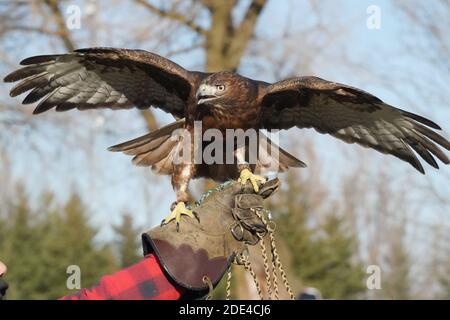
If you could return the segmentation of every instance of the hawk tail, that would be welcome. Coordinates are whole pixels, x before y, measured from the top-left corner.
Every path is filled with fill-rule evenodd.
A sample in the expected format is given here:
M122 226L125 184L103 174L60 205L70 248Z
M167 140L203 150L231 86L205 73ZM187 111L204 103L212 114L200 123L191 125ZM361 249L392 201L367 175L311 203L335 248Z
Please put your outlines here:
M178 150L179 140L174 138L174 134L177 129L183 128L184 124L184 119L182 119L142 136L108 148L109 151L120 152L134 156L133 163L138 166L151 166L153 171L158 174L163 174L167 175L172 174L173 168L173 161L175 154ZM306 167L306 164L278 146L262 133L260 133L258 140L259 145L257 159L257 163L252 166L256 173L281 172L285 172L291 167ZM213 165L200 164L198 169L197 176L205 176L217 181L223 181L227 179L234 179L240 176L236 165L211 164Z
M298 159L294 156L276 144L272 141L266 136L260 132L259 135L259 150L257 159L257 164L255 170L256 173L279 172L284 172L293 167L299 168L303 168L307 166L304 162Z
M132 163L138 166L151 166L153 171L158 174L172 174L172 154L179 142L178 140L172 138L174 131L183 127L184 123L184 119L172 123L152 132L137 138L108 148L109 151L117 152L119 151L129 155L133 155L134 157Z

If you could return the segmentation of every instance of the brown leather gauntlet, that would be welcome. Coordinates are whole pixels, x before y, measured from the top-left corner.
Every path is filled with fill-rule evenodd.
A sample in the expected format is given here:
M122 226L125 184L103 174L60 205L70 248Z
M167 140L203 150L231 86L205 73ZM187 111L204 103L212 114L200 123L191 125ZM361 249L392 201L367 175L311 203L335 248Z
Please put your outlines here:
M263 200L279 188L279 179L274 179L261 186L259 192L255 193L250 183L243 185L238 182L230 182L226 184L219 190L211 193L194 210L200 221L182 216L179 233L177 232L175 222L157 227L142 235L144 254L155 253L167 274L179 285L192 291L205 294L211 285L215 287L236 257L246 250L246 245L253 245L258 243L259 239L258 233L264 237L266 230L266 226L255 212L263 209Z

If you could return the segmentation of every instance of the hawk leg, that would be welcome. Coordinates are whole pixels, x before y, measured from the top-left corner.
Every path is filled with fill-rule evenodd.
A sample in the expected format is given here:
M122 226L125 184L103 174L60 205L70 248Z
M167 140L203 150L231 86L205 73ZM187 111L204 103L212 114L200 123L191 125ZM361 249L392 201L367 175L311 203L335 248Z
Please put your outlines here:
M237 161L238 169L240 172L240 176L237 181L244 185L249 181L250 181L253 187L255 192L259 192L259 187L258 183L265 183L266 179L262 176L256 175L251 172L249 164L245 160L245 146L240 146L235 150L235 154Z
M189 201L188 186L191 177L192 177L194 170L193 166L189 165L181 165L176 168L176 172L172 176L172 184L176 190L176 200L171 206L171 212L161 223L161 225L167 224L173 220L176 222L176 228L178 232L182 214L192 218L196 218L199 222L199 219L196 214L196 213L186 207L186 203Z
M245 146L239 146L235 151L238 169L240 173L238 181L244 185L249 181L252 185L255 192L259 192L259 187L258 183L262 183L266 182L266 178L259 176L255 174L250 170L250 166L245 160Z

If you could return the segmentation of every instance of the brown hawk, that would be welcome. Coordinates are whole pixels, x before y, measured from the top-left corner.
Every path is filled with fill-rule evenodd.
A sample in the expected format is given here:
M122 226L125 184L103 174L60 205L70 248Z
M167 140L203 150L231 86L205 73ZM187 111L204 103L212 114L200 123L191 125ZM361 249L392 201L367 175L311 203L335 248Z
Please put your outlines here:
M154 106L172 114L177 121L151 133L110 148L134 156L133 162L137 165L150 166L156 173L171 175L172 184L176 191L176 201L166 222L174 219L178 222L181 214L193 215L183 204L188 200L187 187L191 178L206 177L219 181L240 178L241 182L251 181L256 189L263 178L254 174L262 172L269 162L272 168L275 161L276 171L284 171L291 167L303 167L305 164L277 146L264 136L258 136L259 147L280 150L277 157L271 157L270 152L259 153L255 163L246 163L240 147L234 146L233 150L236 164L182 162L174 164L173 158L178 153L181 139L172 139L175 130L184 129L192 133L195 121L202 121L202 130L217 129L222 132L228 129L266 129L313 128L322 133L328 133L348 143L357 143L397 157L409 163L423 174L424 170L414 151L433 167L439 168L434 156L447 165L450 161L440 148L450 149L450 142L433 130L441 130L437 124L421 116L391 106L374 96L356 88L310 76L289 79L271 84L261 81L253 80L231 72L206 73L186 70L177 64L156 54L140 50L105 48L90 48L77 50L71 53L30 57L20 62L23 67L4 77L6 82L20 81L10 92L13 97L30 90L22 104L39 102L33 113L38 114L54 108L58 111L74 109L108 108L117 109L136 107L142 110Z

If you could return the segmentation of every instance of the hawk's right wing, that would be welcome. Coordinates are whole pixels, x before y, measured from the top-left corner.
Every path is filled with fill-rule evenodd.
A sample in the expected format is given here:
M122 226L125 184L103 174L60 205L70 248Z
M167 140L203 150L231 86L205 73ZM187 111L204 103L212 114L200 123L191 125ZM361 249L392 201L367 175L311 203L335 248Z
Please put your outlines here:
M184 110L188 100L192 98L199 83L205 74L186 70L172 61L147 51L109 48L90 48L77 50L67 54L38 56L27 58L20 63L25 66L11 73L4 78L4 82L13 82L20 81L9 93L13 97L31 90L22 103L29 104L40 101L34 111L35 114L44 112L54 107L59 111L63 111L75 108L82 110L96 108L111 108L115 109L136 107L142 109L154 106L172 114L178 118L184 117Z

